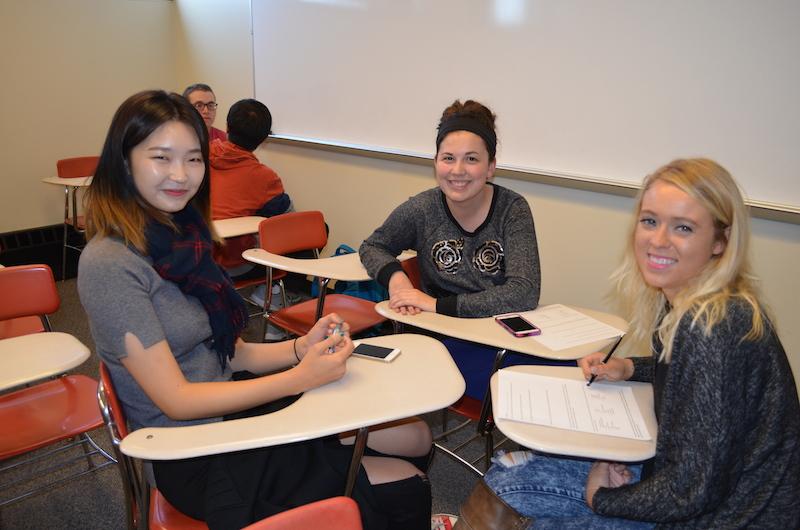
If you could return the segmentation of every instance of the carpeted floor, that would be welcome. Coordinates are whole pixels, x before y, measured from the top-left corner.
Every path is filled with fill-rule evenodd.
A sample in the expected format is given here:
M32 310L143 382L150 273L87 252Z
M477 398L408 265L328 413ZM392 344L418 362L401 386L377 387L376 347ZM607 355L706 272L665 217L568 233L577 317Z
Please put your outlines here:
M122 529L126 525L121 481L116 466L109 466L99 471L69 482L62 486L4 507L0 508L0 529ZM433 512L458 513L458 507L468 495L477 479L475 474L438 452L429 473L433 491ZM60 310L51 317L53 330L71 333L91 348L94 346L86 318L77 296L75 279L59 283L62 304ZM98 371L97 358L93 356L74 372L97 377ZM429 414L425 419L430 424L435 435L441 431L441 414ZM109 449L110 443L104 429L99 429L91 434L100 445ZM252 319L244 338L254 340L261 325L257 319ZM474 428L468 427L462 432L450 437L447 445L454 445L474 432ZM17 478L18 473L13 470L0 473L0 485L5 486ZM471 459L481 454L482 443L474 443L467 449ZM57 472L44 470L48 476L57 476ZM1 498L8 498L8 490L0 493ZM457 422L451 414L450 428ZM85 466L85 460L79 459L76 464ZM12 459L1 463L6 465L16 460ZM20 487L11 487L12 492Z

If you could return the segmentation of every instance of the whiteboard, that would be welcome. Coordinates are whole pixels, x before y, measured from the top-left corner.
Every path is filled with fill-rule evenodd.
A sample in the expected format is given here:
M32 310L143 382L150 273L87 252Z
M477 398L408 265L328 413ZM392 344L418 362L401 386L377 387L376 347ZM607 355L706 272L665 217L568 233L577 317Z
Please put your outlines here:
M497 114L499 167L629 186L672 158L698 156L712 157L732 172L750 200L796 211L800 206L800 19L799 0L252 0L255 95L272 110L275 135L391 153L433 156L436 127L441 111L456 98L473 98L486 104Z

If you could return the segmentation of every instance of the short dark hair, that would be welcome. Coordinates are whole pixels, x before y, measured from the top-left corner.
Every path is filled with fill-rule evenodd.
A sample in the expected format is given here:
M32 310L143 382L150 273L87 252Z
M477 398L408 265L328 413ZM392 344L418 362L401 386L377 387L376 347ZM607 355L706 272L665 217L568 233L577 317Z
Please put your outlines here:
M145 225L152 219L166 224L170 223L169 217L156 209L142 198L136 187L129 165L130 152L166 122L175 121L185 124L195 132L199 141L205 168L203 182L191 202L208 221L210 217L209 152L208 130L200 115L188 101L180 95L159 90L149 90L135 94L122 103L112 119L92 182L86 194L87 214L87 235L90 239L95 235L105 236L114 235L120 237L141 251L146 252L144 232Z
M214 92L209 85L201 83L196 83L189 86L183 91L182 96L186 99L192 93L196 91L203 91L210 92L214 95Z
M270 111L264 104L254 99L244 99L235 103L230 109L227 116L227 131L229 141L246 150L253 151L271 134L272 118Z

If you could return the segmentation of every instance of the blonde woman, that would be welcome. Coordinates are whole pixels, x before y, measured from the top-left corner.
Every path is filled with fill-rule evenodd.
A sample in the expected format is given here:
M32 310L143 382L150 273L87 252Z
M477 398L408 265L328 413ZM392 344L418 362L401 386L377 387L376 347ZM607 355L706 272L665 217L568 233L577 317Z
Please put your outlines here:
M623 264L613 277L617 293L633 325L629 345L650 348L649 356L612 359L603 365L601 352L579 360L585 376L612 382L626 379L653 382L659 430L655 457L641 466L554 458L530 453L523 464L509 464L512 459L500 457L485 479L498 495L524 515L535 517L535 528L645 528L654 527L707 528L797 528L800 523L800 410L795 384L781 342L758 294L748 260L749 218L737 185L725 169L709 159L676 160L647 177L638 200L635 219Z

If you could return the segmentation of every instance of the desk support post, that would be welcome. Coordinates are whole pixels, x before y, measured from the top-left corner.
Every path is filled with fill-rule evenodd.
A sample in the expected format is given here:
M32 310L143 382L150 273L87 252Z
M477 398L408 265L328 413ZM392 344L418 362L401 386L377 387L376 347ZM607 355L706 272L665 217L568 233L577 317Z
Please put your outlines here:
M369 430L368 427L360 427L357 432L353 448L353 453L348 473L344 495L352 498L352 495L362 458L365 449Z
M486 392L482 403L481 412L478 424L478 432L483 435L486 435L491 428L488 425L488 417L492 407L491 402L491 391L489 386L487 386ZM500 349L497 352L490 376L498 371L507 352L507 349Z
M318 278L319 296L317 306L316 316L316 320L319 320L323 314L325 297L328 285L330 278Z

